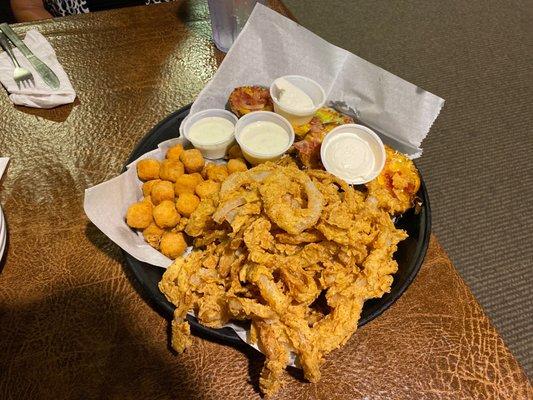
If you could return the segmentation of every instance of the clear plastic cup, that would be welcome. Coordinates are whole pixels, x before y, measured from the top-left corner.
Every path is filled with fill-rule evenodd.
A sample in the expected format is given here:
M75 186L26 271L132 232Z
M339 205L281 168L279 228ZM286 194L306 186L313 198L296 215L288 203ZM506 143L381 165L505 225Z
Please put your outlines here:
M190 139L188 132L193 125L200 120L209 117L221 117L231 122L235 126L238 120L234 114L226 110L220 109L208 109L192 115L187 116L182 122L179 129L180 135L186 139L196 148L200 151L205 158L213 160L223 158L229 148L233 144L235 139L233 133L229 139L208 144L198 142Z
M370 129L362 125L356 124L345 124L335 128L327 134L322 143L321 148L321 160L324 166L327 171L351 184L362 184L370 181L377 177L383 169L386 158L386 154L384 146L378 135ZM346 141L354 140L357 145L352 147L348 146ZM355 173L358 169L364 173ZM367 173L366 169L370 169Z
M210 15L213 40L218 49L226 53L229 49L241 31L248 19L256 3L266 4L266 0L208 0L208 4Z
M243 154L246 160L253 165L256 165L268 161L274 161L280 158L293 144L295 137L293 128L289 121L282 116L272 112L266 111L258 111L247 114L240 118L235 127L235 138L240 147ZM262 154L252 151L242 139L241 134L244 128L250 124L259 121L266 121L275 123L284 129L288 135L288 144L279 152L267 154Z
M277 78L270 86L270 94L273 101L274 109L275 112L285 117L294 126L299 126L308 123L313 117L317 110L325 104L326 96L322 87L315 81L306 77L298 75L288 75ZM304 110L299 110L279 103L280 92L277 86L277 81L283 78L300 89L310 97L315 107Z

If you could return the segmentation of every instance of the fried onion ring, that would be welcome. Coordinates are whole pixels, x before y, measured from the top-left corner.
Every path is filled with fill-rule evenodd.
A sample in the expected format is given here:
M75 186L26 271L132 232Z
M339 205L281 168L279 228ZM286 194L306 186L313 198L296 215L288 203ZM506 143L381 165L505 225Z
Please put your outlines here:
M282 229L291 234L296 235L315 225L320 217L323 207L323 197L317 187L305 173L295 168L287 167L286 168L280 167L271 173L265 180L259 190L263 200L265 212L271 220L277 224ZM286 190L289 185L291 180L297 182L302 186L307 197L307 208L301 208L295 207L292 194Z

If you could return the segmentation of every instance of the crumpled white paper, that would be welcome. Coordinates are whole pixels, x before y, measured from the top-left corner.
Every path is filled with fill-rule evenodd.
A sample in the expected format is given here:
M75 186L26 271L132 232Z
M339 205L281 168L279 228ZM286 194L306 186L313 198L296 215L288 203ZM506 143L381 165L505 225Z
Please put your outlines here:
M329 104L334 103L339 110L346 111L346 107L356 110L360 121L377 132L386 143L415 159L422 154L421 143L444 104L444 100L420 88L345 50L333 45L289 19L258 3L248 21L213 78L200 93L191 110L191 114L210 108L224 108L230 93L236 86L251 85L269 86L277 77L294 74L306 76L315 80L324 88Z
M193 105L191 114L207 108L224 108L230 93L234 87L246 85L269 85L277 77L289 74L298 74L308 76L323 85L329 100L357 110L360 120L381 134L383 139L397 149L414 157L421 155L420 145L443 105L443 100L342 49L332 45L295 23L258 3L245 27L212 80L203 90ZM84 209L90 220L116 244L138 260L160 267L166 268L171 264L170 260L145 242L142 235L129 228L124 220L128 206L142 198L141 183L137 176L135 165L138 160L148 157L162 160L168 148L178 143L188 145L185 139L177 138L159 144L159 148L144 155L129 165L125 173L85 191ZM249 332L234 324L228 324L247 344ZM292 356L291 366L297 362Z

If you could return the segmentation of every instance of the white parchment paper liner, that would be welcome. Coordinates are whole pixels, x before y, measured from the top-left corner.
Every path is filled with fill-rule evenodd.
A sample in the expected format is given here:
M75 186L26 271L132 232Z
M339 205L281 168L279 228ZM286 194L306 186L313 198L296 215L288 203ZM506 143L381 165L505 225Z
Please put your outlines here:
M192 106L191 114L210 108L224 108L230 93L236 86L251 85L269 86L279 76L296 74L309 77L321 84L325 91L329 103L335 103L340 110L344 105L356 110L361 121L376 131L386 143L414 158L422 154L421 143L444 104L444 100L420 88L345 50L333 45L294 22L262 5L257 4L245 27L228 53L214 77L202 91Z

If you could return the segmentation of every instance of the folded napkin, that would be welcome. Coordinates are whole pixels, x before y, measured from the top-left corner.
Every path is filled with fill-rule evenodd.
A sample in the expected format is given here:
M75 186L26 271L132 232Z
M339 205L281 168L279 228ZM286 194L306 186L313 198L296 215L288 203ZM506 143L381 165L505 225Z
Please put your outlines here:
M14 65L6 52L0 53L0 81L9 93L9 97L14 104L37 108L52 108L60 105L72 103L76 97L76 94L65 71L58 61L55 52L45 37L34 29L27 32L24 42L31 51L54 71L58 77L60 82L60 87L56 90L51 89L45 84L40 76L35 69L21 53L18 49L13 48L16 57L21 66L29 70L33 75L33 82L25 85L18 84L13 80Z

